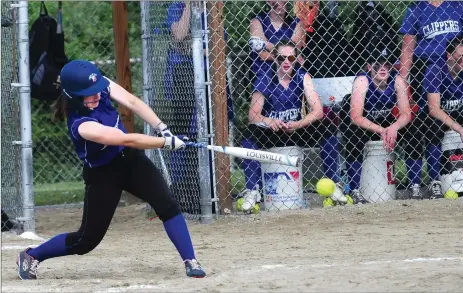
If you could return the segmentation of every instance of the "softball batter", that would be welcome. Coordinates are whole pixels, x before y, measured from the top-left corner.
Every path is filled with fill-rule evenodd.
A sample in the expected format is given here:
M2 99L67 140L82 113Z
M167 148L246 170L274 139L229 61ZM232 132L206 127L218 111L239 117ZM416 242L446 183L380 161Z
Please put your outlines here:
M84 208L81 226L77 232L59 234L36 248L28 248L20 253L18 259L18 272L21 279L36 279L38 263L51 258L69 255L83 255L95 249L104 237L117 207L123 190L127 191L150 204L163 223L166 233L177 249L184 263L188 277L204 277L205 273L196 259L194 250L186 222L177 203L172 196L160 172L144 153L143 149L162 148L176 151L185 147L184 142L172 134L168 128L146 104L117 84L103 76L92 63L82 60L74 60L66 65L61 72L62 95L55 105L55 117L60 118L67 117L68 130L78 156L83 162L83 177L85 184ZM155 137L134 133L128 134L121 121L118 112L112 105L110 98L127 107L161 133L163 137Z

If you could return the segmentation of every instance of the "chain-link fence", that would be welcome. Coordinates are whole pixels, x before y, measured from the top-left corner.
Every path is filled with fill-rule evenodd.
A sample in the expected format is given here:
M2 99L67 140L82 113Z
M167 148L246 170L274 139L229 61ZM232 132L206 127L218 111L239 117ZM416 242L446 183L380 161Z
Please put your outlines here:
M17 31L16 23L17 19L17 13L10 5L18 2L10 1L2 1L1 6L1 45L2 51L1 74L1 97L2 101L1 124L1 142L2 194L2 231L12 229L13 225L5 219L9 218L12 219L22 216L22 208L21 171L20 152L21 148L15 142L20 140L19 101L18 89L11 84L18 82Z
M418 4L411 1L245 1L207 2L202 6L203 44L206 84L198 83L192 51L194 12L193 5L181 2L159 2L148 11L147 29L152 35L147 53L154 94L149 97L151 103L177 134L187 134L197 138L196 118L193 113L195 104L195 87L206 86L209 106L207 117L200 118L209 120L206 141L213 143L228 135L230 145L268 150L300 156L305 164L297 169L234 158L231 165L223 158L213 160L211 197L221 204L221 209L232 207L230 198L238 201L238 209L251 210L255 202L262 201L267 210L307 207L313 201L329 206L341 203L379 202L399 198L442 197L450 188L458 192L459 188L443 181L450 180L438 165L447 162L450 155L443 156L441 163L429 149L442 142L431 144L423 138L427 125L424 119L426 97L414 83L419 77L407 75L407 65L399 62L410 49L406 42L412 34L420 41L424 33L429 39L442 34L443 44L461 31L459 3L446 2L436 11L428 1ZM199 211L200 190L198 183L198 161L192 149L189 154L164 154L174 192L194 213ZM335 195L325 199L316 195L316 183L325 176L336 182ZM398 76L399 68L411 83L414 95L409 94L408 85ZM425 72L427 63L418 60L413 67ZM433 56L445 57L441 47ZM459 148L454 142L449 147L452 151ZM457 183L457 170L450 182ZM152 155L154 161L161 162L160 156ZM310 79L303 73L308 73L312 80L306 84L303 80ZM316 101L318 96L321 101L321 110ZM289 41L295 43L275 47ZM317 95L310 90L311 82ZM416 56L422 54L420 45ZM221 40L225 40L226 45L223 49Z
M298 167L261 163L190 148L174 152L151 150L146 152L162 171L183 211L195 218L206 212L225 213L235 210L255 211L259 201L266 210L301 208L322 204L326 206L364 202L380 202L393 199L452 196L463 191L460 186L460 137L449 129L459 132L460 83L447 78L459 73L459 42L445 54L447 42L461 31L461 4L457 1L446 1L437 8L427 1L205 1L201 2L165 1L128 2L129 42L133 93L149 104L177 135L188 135L191 140L204 143L262 149L301 157L303 164ZM52 120L50 102L32 99L35 205L79 201L83 199L84 187L81 177L81 164L75 154L65 123ZM62 2L62 22L65 38L65 51L69 59L86 59L96 62L104 74L113 79L116 75L114 46L112 2ZM2 128L2 137L14 140L18 132L17 100L10 83L15 80L14 26L3 25L3 20L14 15L2 4L2 126L7 123L13 127ZM14 216L20 212L19 173L2 181L4 206ZM4 138L2 142L2 169L18 170L18 150ZM335 181L334 196L321 197L316 193L317 184L322 177ZM428 111L426 91L441 92L443 111ZM39 16L40 2L29 2L30 25ZM142 121L136 119L135 131L155 134ZM46 2L49 14L55 16L58 10L58 2ZM329 181L325 191L331 194Z

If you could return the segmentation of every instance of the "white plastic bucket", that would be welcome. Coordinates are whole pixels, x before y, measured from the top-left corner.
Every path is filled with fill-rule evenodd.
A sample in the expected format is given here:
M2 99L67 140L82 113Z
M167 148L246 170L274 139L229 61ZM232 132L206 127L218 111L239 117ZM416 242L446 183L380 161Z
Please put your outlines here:
M449 189L458 192L463 192L463 144L460 136L456 131L451 130L446 132L442 141L442 158L441 160L442 164L440 174L440 178L442 185L442 191L444 195Z
M362 167L360 186L360 191L364 198L371 203L385 202L396 198L396 183L393 176L393 169L395 157L393 153L389 153L384 149L382 141L370 141L366 143L364 150L364 161Z
M270 163L261 163L263 188L264 204L266 211L275 211L290 209L300 209L308 207L308 201L304 200L303 193L303 179L302 164L298 167L286 166L286 165ZM294 146L289 147L277 147L269 149L266 151L293 156L297 156L301 158L301 163L303 160L303 152L302 148Z

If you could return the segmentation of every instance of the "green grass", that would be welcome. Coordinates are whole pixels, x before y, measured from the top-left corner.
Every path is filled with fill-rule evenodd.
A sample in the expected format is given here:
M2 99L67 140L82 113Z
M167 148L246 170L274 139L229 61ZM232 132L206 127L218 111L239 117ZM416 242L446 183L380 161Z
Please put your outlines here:
M83 182L60 182L62 183L46 184L38 184L34 185L35 201L35 206L52 205L81 202L84 200L85 186Z

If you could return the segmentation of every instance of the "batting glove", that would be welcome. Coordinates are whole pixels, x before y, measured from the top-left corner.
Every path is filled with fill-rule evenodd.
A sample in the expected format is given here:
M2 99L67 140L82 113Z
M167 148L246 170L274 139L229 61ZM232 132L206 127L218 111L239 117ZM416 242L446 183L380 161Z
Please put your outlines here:
M186 147L185 143L179 138L175 136L171 136L169 137L165 137L165 143L163 147L163 149L170 150L175 150L182 149Z
M162 122L156 127L156 128L159 133L160 133L162 137L166 138L167 137L172 137L174 136L171 132L167 125ZM188 141L189 139L190 138L184 135L177 135L177 138L183 141Z
M172 137L173 135L168 127L165 123L162 122L158 124L156 128L159 133L160 133L162 137Z

